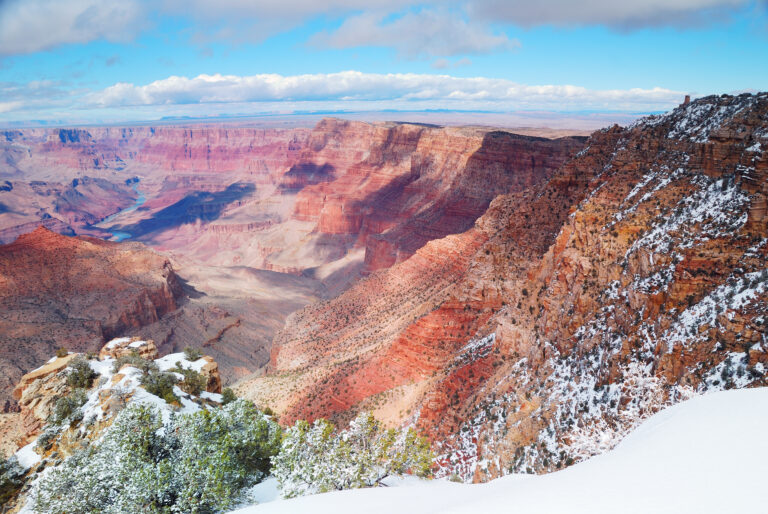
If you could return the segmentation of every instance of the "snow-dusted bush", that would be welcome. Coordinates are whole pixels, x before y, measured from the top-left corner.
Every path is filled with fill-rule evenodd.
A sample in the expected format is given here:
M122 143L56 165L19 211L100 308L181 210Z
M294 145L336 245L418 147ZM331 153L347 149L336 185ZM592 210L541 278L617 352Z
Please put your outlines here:
M131 354L118 357L113 364L113 372L116 373L125 365L129 365L138 369L144 373L148 373L154 371L158 371L158 366L154 361L148 360L141 357L138 352L134 350Z
M205 410L169 419L164 423L161 413L156 407L144 404L135 404L123 409L100 441L73 455L40 479L35 496L35 510L39 512L72 514L91 512L117 513L134 512L206 513L223 511L233 506L244 488L261 480L268 471L269 459L279 448L281 436L280 428L249 403L240 399L221 409Z
M187 346L183 351L186 359L190 361L195 361L201 358L202 354L199 349Z
M15 456L10 458L6 459L4 455L0 454L0 506L10 499L22 485L22 478L24 471L19 464Z
M227 387L222 392L222 405L226 405L238 399L234 392L231 388Z
M47 421L51 425L60 425L81 419L82 415L79 408L87 402L87 395L83 389L74 389L69 395L62 397L57 400L53 410Z
M185 369L180 362L177 362L175 368L171 370L180 374L184 377L179 386L184 391L193 395L198 396L205 390L207 383L207 379L201 374L193 369L189 368Z
M201 411L193 415L180 417L176 424L174 435L178 449L174 456L174 471L178 478L174 508L179 512L215 512L223 507L231 507L243 489L263 480L270 472L270 458L279 452L282 436L282 432L279 426L245 400L237 400L219 409Z
M179 399L174 393L173 388L177 381L176 377L173 373L156 371L153 370L141 377L141 385L150 393L161 398L169 403L178 403Z
M273 460L272 474L277 478L283 496L287 498L336 490L376 486L387 476L409 473L421 476L429 476L433 458L428 442L419 436L411 429L398 432L394 430L384 430L371 414L363 413L354 420L346 430L336 431L333 424L323 418L310 425L305 421L298 421L286 432L281 451Z
M97 375L93 370L87 360L82 356L77 356L69 363L68 368L67 382L70 387L77 388L81 388L85 389L90 388L94 379Z

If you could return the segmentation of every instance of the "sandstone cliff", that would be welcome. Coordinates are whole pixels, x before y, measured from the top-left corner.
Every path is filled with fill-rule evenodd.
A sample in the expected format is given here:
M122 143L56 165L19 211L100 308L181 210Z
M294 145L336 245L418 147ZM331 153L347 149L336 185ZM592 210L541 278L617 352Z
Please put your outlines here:
M371 409L394 424L413 422L435 439L443 473L479 480L508 473L555 470L612 446L630 426L665 404L708 390L766 384L768 345L765 314L768 310L768 219L766 213L768 166L768 93L754 95L708 97L626 128L615 127L594 133L583 150L544 183L496 198L471 230L425 244L412 258L363 280L335 300L310 306L290 317L274 343L270 375L240 384L240 392L276 407L286 422L299 417L347 417L356 410Z

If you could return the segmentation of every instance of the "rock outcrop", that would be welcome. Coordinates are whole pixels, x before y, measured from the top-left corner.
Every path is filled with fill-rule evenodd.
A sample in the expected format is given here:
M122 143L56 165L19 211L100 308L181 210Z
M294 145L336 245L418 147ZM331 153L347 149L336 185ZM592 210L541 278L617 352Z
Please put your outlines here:
M135 338L123 337L111 340L101 348L97 358L92 355L88 356L88 360L94 373L94 387L87 389L90 395L92 388L100 389L98 394L99 406L103 412L117 411L124 406L131 393L120 389L119 384L138 370L127 364L117 370L112 369L116 360L121 357L133 355L156 364L160 371L174 370L179 365L185 369L193 369L203 376L206 382L205 392L218 394L222 391L217 362L210 356L205 355L194 361L189 361L183 353L171 354L159 359L155 343ZM26 445L36 439L49 421L58 401L73 391L67 380L70 365L77 357L86 358L86 354L70 353L62 357L54 357L40 367L22 376L13 391L13 396L20 407L20 420L17 420L16 438L13 450ZM183 375L178 375L179 383L183 386ZM104 377L101 383L96 383L100 377Z
M613 445L629 427L663 405L712 389L765 385L768 368L768 219L766 215L768 192L768 93L753 95L707 97L625 128L615 127L595 132L583 149L545 182L496 198L469 231L427 243L409 259L364 279L334 300L312 305L291 316L275 340L269 375L239 384L238 391L278 410L286 423L300 417L348 418L355 411L369 409L392 424L415 423L435 440L442 472L480 481L511 472L540 472L558 469Z

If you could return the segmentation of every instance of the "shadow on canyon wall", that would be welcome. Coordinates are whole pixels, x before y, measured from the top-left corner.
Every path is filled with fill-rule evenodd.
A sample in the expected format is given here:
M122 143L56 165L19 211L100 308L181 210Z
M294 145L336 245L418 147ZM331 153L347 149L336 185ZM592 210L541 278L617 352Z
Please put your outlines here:
M194 192L186 196L177 202L159 211L151 218L142 220L135 224L124 226L110 227L110 230L117 230L129 233L135 239L144 238L154 232L177 227L189 223L193 223L199 220L208 223L219 218L227 206L253 194L257 188L251 183L234 183L222 191L212 193L203 191Z

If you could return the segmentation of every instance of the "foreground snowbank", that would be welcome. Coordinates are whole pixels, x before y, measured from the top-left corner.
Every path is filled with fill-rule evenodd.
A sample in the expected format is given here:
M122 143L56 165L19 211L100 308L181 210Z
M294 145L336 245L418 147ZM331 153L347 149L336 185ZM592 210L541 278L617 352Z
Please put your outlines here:
M397 487L345 491L261 504L236 511L240 514L250 514L310 512L314 514L371 513L494 513L557 514L674 513L689 512L721 514L725 512L768 512L768 497L765 493L766 464L768 460L768 388L719 392L696 398L669 408L651 417L612 451L562 471L542 476L508 476L486 484L466 485L440 481L405 481Z

